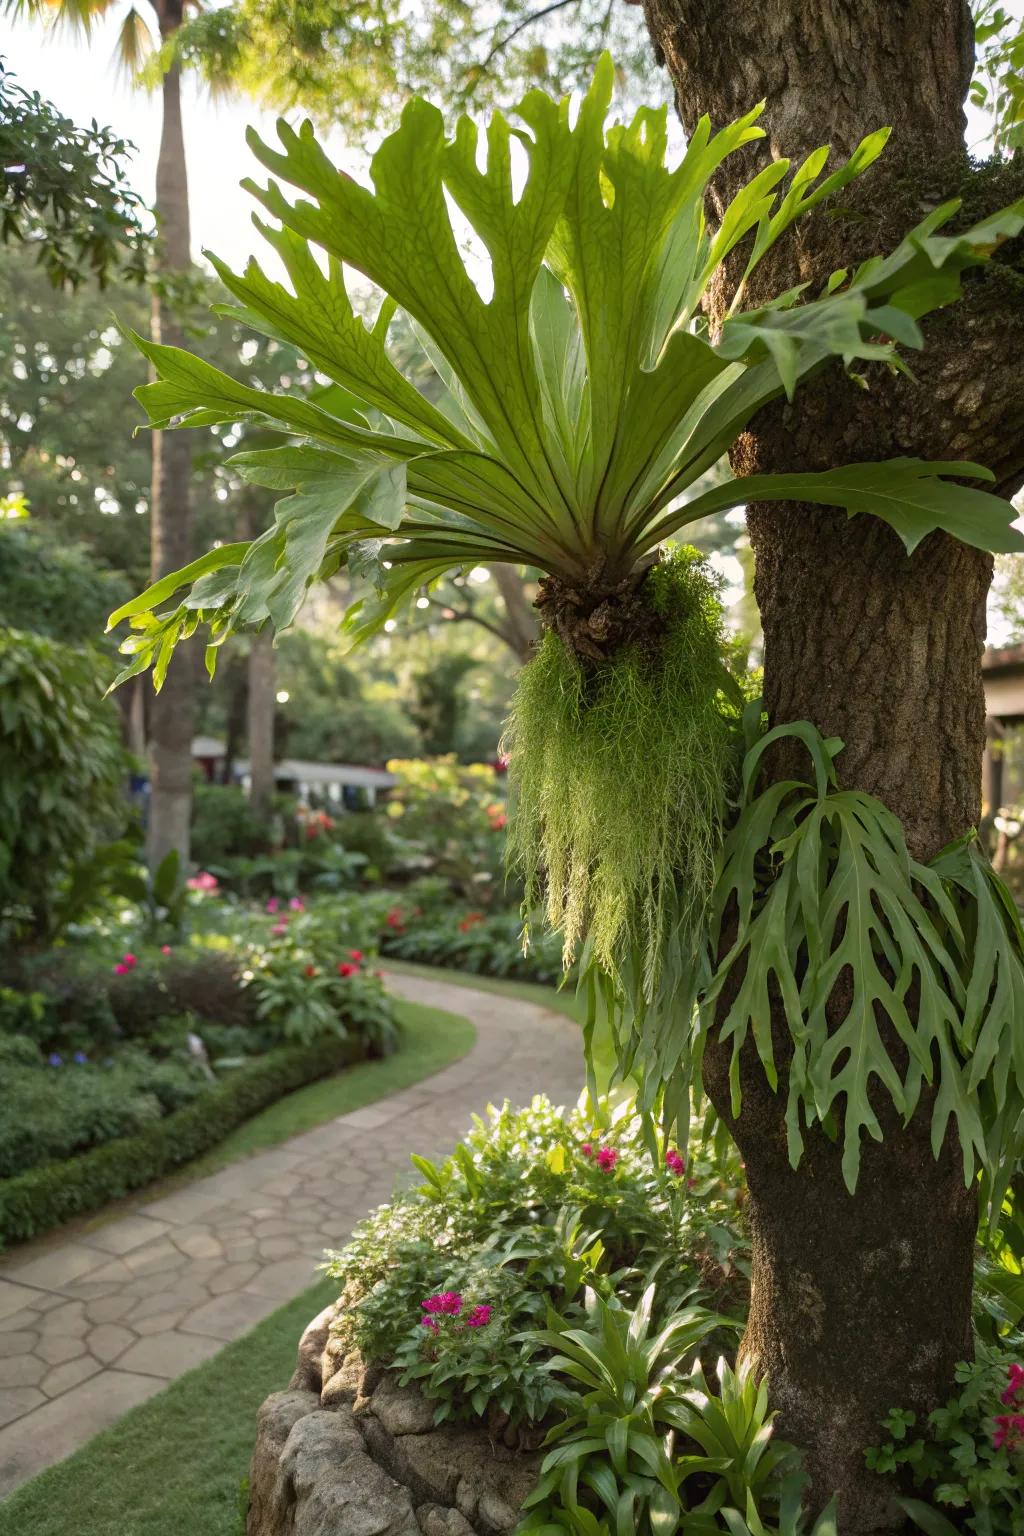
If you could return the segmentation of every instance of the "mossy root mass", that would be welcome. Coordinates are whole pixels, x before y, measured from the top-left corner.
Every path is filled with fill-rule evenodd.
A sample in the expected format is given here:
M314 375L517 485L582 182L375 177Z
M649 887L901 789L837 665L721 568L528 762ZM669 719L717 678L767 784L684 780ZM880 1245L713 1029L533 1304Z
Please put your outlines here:
M710 898L734 756L734 713L723 692L728 680L722 659L722 626L717 584L696 550L678 550L651 570L641 590L658 622L599 662L578 657L551 631L521 675L504 742L512 788L509 858L525 879L527 912L543 899L550 924L563 934L567 964L589 937L597 963L615 979L627 968L642 979L645 995L653 995L666 940L696 946Z

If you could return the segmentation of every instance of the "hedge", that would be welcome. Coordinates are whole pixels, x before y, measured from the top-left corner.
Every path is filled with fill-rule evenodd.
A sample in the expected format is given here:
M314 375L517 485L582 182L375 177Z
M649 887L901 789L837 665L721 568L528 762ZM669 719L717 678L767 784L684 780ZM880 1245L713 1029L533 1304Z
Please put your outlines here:
M332 1040L304 1047L281 1048L238 1070L199 1099L152 1124L137 1134L105 1144L70 1159L48 1163L0 1183L0 1247L29 1238L145 1186L209 1149L245 1120L292 1091L365 1057L365 1047L359 1040Z

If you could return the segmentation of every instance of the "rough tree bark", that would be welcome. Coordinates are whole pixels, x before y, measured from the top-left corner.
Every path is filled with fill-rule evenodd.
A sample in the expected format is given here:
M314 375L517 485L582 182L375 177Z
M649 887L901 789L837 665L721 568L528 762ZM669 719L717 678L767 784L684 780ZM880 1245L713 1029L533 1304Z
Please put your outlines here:
M195 657L186 650L173 658L161 693L152 700L150 718L151 797L147 840L149 865L154 869L170 850L177 850L183 870L189 858L192 787L191 745L194 725ZM184 346L184 336L161 295L159 281L187 271L191 262L189 204L180 97L180 73L176 66L165 75L162 87L162 128L156 179L156 208L161 238L157 277L152 303L152 336L167 345ZM152 446L151 537L151 574L154 581L188 563L192 556L190 503L191 449L188 432L154 433ZM162 39L170 37L182 22L182 0L163 0L157 8Z
M868 1144L855 1197L842 1185L837 1148L812 1134L799 1171L790 1170L785 1152L784 1095L773 1097L755 1061L743 1069L743 1111L732 1127L747 1164L754 1296L743 1350L769 1378L783 1433L807 1449L813 1505L838 1493L842 1536L894 1530L902 1524L885 1483L865 1471L863 1453L892 1405L927 1411L948 1394L955 1362L969 1352L972 1256L977 1211L951 1140L933 1161L927 1136L928 1105L906 1132L889 1115L883 1145ZM749 508L748 523L756 560L755 590L764 630L765 698L772 725L804 717L847 743L838 765L842 783L877 794L901 817L912 854L924 859L978 821L984 711L980 667L991 560L936 534L910 559L891 530L870 520L794 505ZM710 219L768 155L800 159L823 141L844 159L865 134L886 123L895 129L884 158L843 198L856 218L812 217L760 268L747 304L806 280L816 292L832 270L889 248L940 199L963 191L973 219L1021 194L989 173L973 176L963 151L963 103L973 55L971 18L962 0L644 0L651 36L675 86L680 116L688 132L705 112L718 127L766 97L766 141L729 161L713 191ZM980 460L995 470L1002 494L1013 494L1024 471L1024 396L1015 377L1024 322L1023 283L1006 267L969 282L966 301L927 324L928 355L913 362L917 383L880 374L863 393L836 371L821 375L793 406L771 407L740 442L733 460L736 473L814 468L899 454ZM727 1060L710 1047L705 1072L709 1095L728 1119ZM799 759L780 753L771 771L807 770ZM711 308L714 323L730 297L728 277Z

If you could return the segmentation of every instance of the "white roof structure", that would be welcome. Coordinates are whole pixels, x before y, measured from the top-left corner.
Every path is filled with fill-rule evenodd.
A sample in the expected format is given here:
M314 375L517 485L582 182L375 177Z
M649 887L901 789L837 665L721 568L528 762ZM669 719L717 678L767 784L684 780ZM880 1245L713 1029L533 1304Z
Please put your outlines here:
M336 784L340 786L379 789L390 788L398 782L395 776L385 770L356 765L286 759L274 764L274 775L276 781L294 781L306 784ZM250 772L249 759L236 759L235 769L243 778Z

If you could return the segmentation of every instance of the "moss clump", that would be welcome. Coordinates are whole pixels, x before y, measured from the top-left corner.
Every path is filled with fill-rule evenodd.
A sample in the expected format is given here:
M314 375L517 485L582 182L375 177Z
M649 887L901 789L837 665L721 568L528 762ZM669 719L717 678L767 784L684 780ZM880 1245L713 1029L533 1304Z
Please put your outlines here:
M569 963L588 939L597 963L617 981L625 970L641 978L645 997L654 993L669 927L678 944L696 947L707 910L734 761L734 711L726 696L734 688L722 662L723 640L718 585L698 551L681 548L652 569L640 590L658 622L599 662L578 657L556 633L548 633L519 680L505 739L512 790L509 859L525 880L527 912L544 900L550 925L563 934L565 961Z

